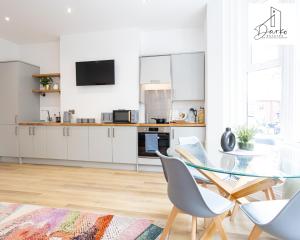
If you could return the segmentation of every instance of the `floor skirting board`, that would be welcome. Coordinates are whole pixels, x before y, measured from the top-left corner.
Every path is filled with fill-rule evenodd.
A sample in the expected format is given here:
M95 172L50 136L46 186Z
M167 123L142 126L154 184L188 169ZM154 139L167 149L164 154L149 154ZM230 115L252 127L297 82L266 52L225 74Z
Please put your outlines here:
M155 166L130 164L110 163L91 162L85 161L66 160L50 159L45 159L23 158L1 157L0 158L0 162L11 163L37 164L42 165L54 165L63 166L78 167L99 168L118 170L144 171L149 172L161 172L162 168L159 166Z

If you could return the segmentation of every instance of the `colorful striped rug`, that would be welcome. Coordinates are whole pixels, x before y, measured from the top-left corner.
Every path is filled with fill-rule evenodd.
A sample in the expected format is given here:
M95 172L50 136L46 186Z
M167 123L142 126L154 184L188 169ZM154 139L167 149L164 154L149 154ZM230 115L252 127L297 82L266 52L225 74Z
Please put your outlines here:
M133 239L140 240L157 240L163 229L150 220L108 215L68 210L69 209L50 208L39 206L8 203L0 203L0 240L129 240Z

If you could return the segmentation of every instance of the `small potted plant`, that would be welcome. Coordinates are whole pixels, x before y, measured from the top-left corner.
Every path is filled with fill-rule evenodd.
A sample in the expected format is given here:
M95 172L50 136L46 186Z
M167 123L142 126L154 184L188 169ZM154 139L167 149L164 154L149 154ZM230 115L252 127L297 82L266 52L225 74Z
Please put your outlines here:
M254 137L256 133L256 129L252 127L253 128L244 127L240 127L237 131L238 145L239 149L251 151L254 149L254 143L252 142L253 138Z
M43 87L44 90L48 90L50 89L50 85L53 83L53 79L50 77L43 77L41 78L40 79L40 83Z

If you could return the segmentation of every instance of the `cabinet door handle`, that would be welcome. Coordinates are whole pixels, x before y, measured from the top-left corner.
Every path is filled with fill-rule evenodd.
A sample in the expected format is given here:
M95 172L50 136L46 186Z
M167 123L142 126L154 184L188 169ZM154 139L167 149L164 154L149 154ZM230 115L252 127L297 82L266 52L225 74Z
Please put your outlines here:
M113 138L115 138L115 129L114 128L112 129L113 133Z
M108 128L108 138L110 138L110 128Z
M32 131L33 136L35 136L35 126L34 128L33 126Z
M31 136L31 127L29 127L29 136Z
M16 125L15 130L15 136L18 136L18 127Z
M70 136L70 129L71 128L67 127L67 136Z
M63 127L63 136L65 136L65 127Z

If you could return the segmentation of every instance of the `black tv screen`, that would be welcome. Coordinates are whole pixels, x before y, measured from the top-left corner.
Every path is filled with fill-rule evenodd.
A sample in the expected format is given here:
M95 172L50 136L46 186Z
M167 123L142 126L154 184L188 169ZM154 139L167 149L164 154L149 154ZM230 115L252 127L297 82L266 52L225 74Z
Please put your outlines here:
M103 61L98 61L80 62L76 62L76 84L77 86L98 85L111 85L115 84L115 73L114 60L105 60Z

